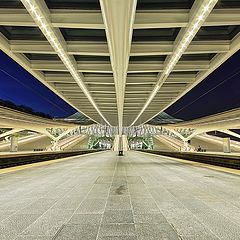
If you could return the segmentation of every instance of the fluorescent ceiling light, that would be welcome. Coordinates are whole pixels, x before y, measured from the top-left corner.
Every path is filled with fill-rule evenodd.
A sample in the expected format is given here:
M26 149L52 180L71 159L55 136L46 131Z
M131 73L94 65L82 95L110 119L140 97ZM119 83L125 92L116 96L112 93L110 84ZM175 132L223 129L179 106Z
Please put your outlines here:
M184 34L180 43L179 42L180 46L176 48L166 66L165 71L164 69L164 74L168 76L178 61L181 57L200 28L208 16L210 12L215 5L218 0L205 0L204 2L195 15L189 25L186 29Z

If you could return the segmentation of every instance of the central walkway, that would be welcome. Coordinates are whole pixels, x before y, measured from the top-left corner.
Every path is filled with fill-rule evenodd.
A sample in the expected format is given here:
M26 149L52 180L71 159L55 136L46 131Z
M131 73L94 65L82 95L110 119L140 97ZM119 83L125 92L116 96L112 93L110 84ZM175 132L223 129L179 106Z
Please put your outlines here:
M150 155L138 152L127 152L124 157L118 157L115 152L111 151L75 157L68 160L41 166L28 168L23 170L0 175L0 239L35 240L48 240L52 239L61 240L148 240L174 239L203 240L220 239L235 240L240 239L240 176L229 174L170 160L165 157Z

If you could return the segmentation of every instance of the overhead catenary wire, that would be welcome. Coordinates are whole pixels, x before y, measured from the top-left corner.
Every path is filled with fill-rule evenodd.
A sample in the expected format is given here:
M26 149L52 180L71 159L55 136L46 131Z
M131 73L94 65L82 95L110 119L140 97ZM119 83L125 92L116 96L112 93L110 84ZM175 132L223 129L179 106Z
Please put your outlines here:
M232 74L226 78L224 79L219 83L218 84L207 91L199 96L199 97L195 99L191 102L181 108L172 114L173 115L174 115L180 112L194 103L200 99L205 96L209 93L211 92L223 84L239 74L240 74L240 69L238 69L237 72L236 72Z
M48 98L44 96L34 89L29 86L30 85L25 84L17 78L1 68L0 67L0 71L4 73L5 74L10 77L24 87L30 90L35 94L39 96L46 101L56 108L67 114L68 114L70 113L52 101Z

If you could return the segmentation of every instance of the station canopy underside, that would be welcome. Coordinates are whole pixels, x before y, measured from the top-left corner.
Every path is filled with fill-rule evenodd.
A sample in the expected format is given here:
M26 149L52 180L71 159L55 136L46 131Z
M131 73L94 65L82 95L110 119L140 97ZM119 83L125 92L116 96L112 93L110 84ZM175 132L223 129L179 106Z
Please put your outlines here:
M120 126L138 125L148 121L163 111L204 79L230 57L240 49L240 0L226 0L213 1L175 0L112 0L59 0L31 1L39 12L40 17L49 30L55 40L51 41L34 14L26 0L0 0L0 46L2 50L77 110L96 122L103 124L109 123L114 126ZM203 15L191 37L187 35L196 21L196 17L208 2L212 2L206 16ZM59 48L59 53L56 49L55 42ZM183 51L178 50L182 47Z

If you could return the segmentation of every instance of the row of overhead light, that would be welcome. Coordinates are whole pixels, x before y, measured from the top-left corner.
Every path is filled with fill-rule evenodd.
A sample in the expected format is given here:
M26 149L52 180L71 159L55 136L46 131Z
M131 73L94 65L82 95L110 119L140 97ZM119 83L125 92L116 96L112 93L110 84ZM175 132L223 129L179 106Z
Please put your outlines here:
M82 90L90 102L96 110L98 113L104 120L108 125L111 125L101 112L86 87L81 78L81 74L77 71L77 68L73 63L71 59L65 50L62 46L61 43L57 37L57 36L53 27L52 27L50 22L48 22L47 18L38 6L35 0L21 0L23 4L36 23L43 33L47 39L66 67L70 73Z
M135 123L138 119L143 113L152 101L155 96L162 85L164 81L168 76L175 66L187 48L198 31L206 19L218 0L202 0L201 5L194 16L189 16L191 17L189 25L186 27L185 32L183 36L181 42L177 43L175 48L173 51L173 53L167 62L165 69L164 67L163 75L161 79L161 81L158 81L146 102L140 112L131 125L131 126L135 124Z
M187 28L181 42L173 53L165 69L164 74L168 76L178 61L187 48L198 31L202 25L217 2L219 0L205 0L206 3L201 6L196 14L191 21L190 25Z

